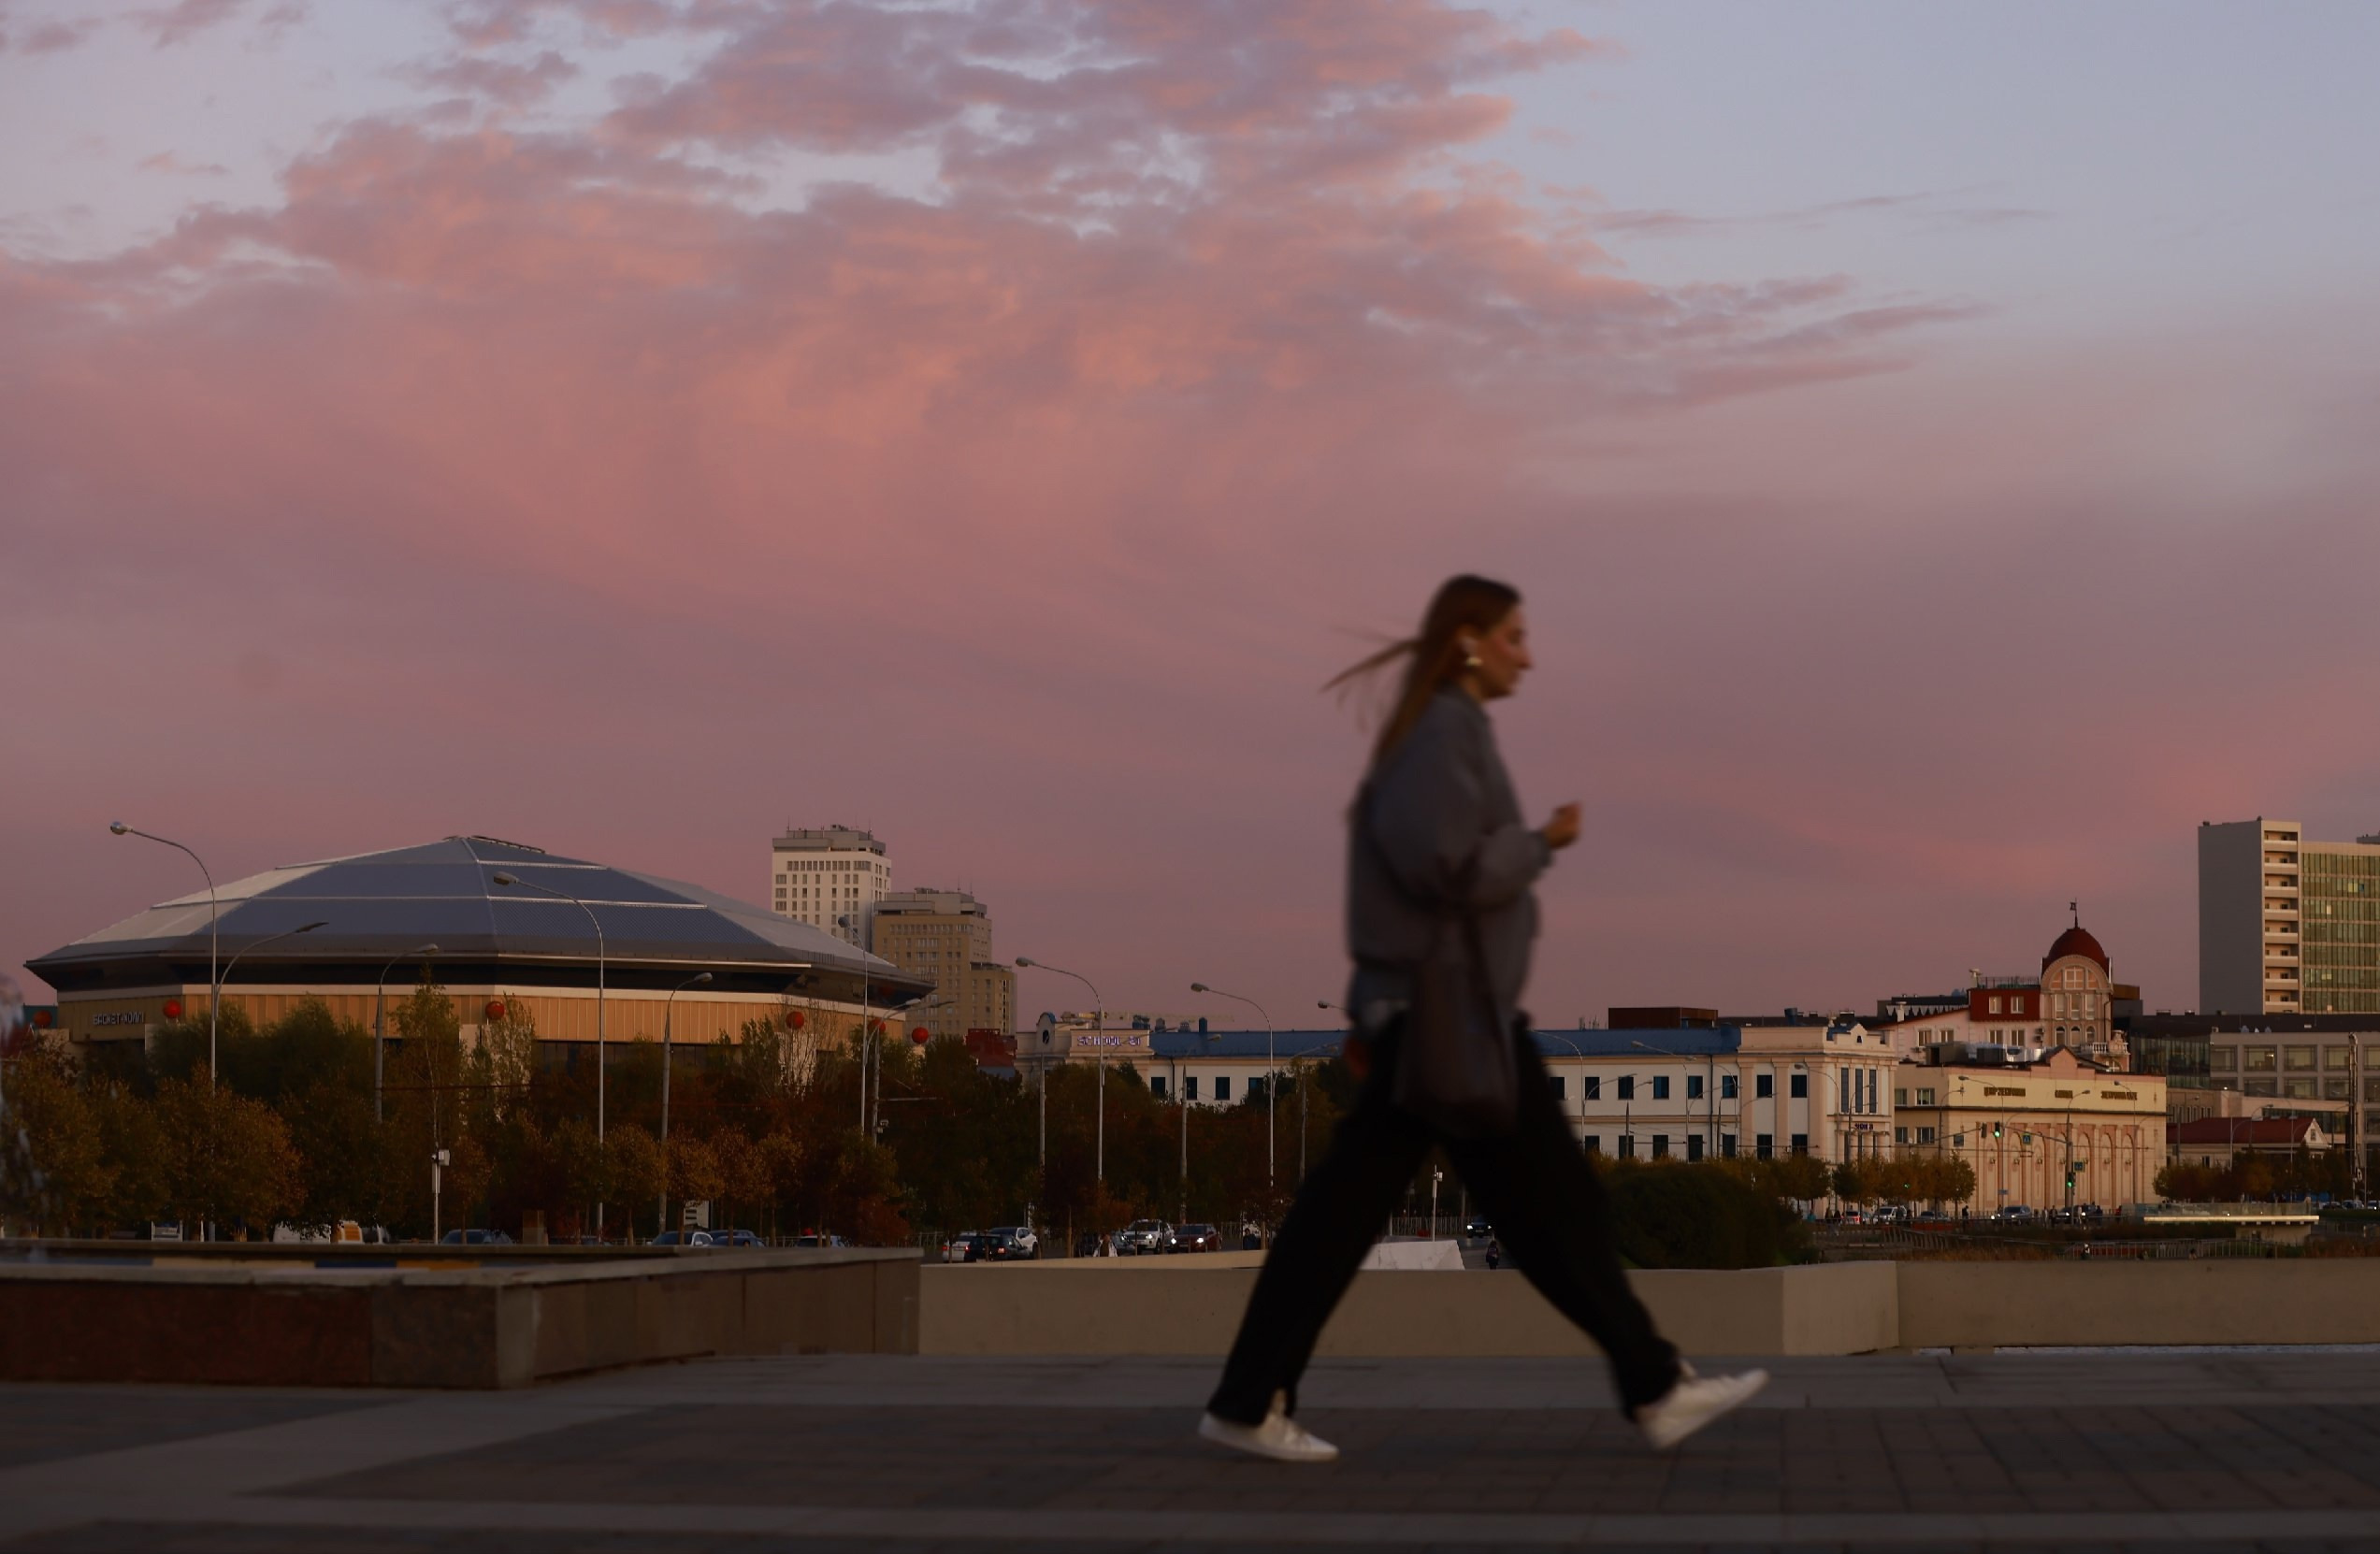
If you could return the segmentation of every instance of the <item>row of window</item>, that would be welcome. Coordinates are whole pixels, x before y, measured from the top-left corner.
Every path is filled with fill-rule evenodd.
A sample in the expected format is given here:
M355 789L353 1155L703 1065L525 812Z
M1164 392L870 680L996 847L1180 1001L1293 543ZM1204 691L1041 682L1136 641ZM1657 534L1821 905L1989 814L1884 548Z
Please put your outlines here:
M1666 1133L1646 1134L1652 1159L1671 1158L1671 1136ZM1616 1158L1637 1158L1637 1136L1632 1133L1623 1133L1613 1138ZM1696 1132L1684 1135L1684 1158L1690 1161L1705 1158L1705 1136ZM1774 1135L1761 1132L1754 1139L1754 1155L1760 1158L1775 1158ZM1737 1158L1739 1147L1738 1135L1722 1132L1719 1142L1720 1158ZM1582 1136L1583 1146L1590 1155L1603 1153L1603 1136L1590 1132ZM1796 1156L1808 1154L1808 1135L1796 1133L1790 1136L1790 1152Z
M1616 1077L1613 1100L1628 1102L1639 1099L1637 1076L1623 1075ZM1673 1099L1672 1079L1666 1075L1650 1076L1649 1100L1665 1101ZM1604 1099L1602 1075L1582 1075L1582 1100L1598 1102ZM1719 1075L1719 1099L1732 1101L1741 1098L1738 1076L1731 1073ZM1686 1078L1684 1100L1694 1101L1705 1100L1707 1094L1704 1075L1688 1074ZM1755 1099L1773 1099L1775 1075L1767 1073L1755 1074ZM1808 1098L1808 1073L1791 1074L1790 1096L1796 1099ZM1567 1074L1551 1074L1552 1092L1557 1099L1567 1100Z
M1229 1102L1233 1098L1233 1078L1227 1075L1211 1076L1211 1087L1208 1099L1218 1102ZM1189 1103L1201 1101L1201 1081L1199 1076L1190 1074L1182 1076L1182 1099ZM1244 1093L1246 1099L1262 1099L1265 1092L1265 1075L1254 1075L1248 1079ZM1161 1101L1170 1095L1168 1076L1153 1075L1148 1082L1151 1094Z
M2300 1073L2315 1071L2352 1072L2354 1048L2347 1044L2278 1046L2272 1044L2254 1044L2245 1046L2215 1045L2209 1048L2209 1065L2211 1072L2271 1072L2277 1069ZM2380 1071L2380 1042L2365 1047L2365 1068Z

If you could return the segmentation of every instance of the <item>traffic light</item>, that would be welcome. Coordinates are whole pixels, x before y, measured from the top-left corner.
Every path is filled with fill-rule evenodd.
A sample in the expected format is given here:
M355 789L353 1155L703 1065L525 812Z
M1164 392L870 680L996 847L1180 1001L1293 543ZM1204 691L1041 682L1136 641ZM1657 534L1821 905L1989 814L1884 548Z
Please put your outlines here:
M2003 1128L2001 1123L1996 1120L1992 1126L1993 1138L1997 1141L2001 1140L2003 1133Z

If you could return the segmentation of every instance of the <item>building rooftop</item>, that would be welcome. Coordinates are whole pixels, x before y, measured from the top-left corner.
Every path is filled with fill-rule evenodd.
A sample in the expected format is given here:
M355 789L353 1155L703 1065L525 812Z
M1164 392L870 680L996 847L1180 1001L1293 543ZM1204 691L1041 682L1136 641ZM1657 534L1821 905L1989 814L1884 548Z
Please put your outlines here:
M2380 1014L2197 1014L2131 1015L2119 1023L2120 1028L2136 1036L2175 1037L2208 1036L2231 1037L2256 1035L2380 1033Z
M2309 1132L2318 1128L2318 1120L2310 1116L2253 1118L2211 1117L2177 1124L2171 1131L2178 1145L2298 1146L2305 1143Z
M772 849L780 851L863 851L884 856L887 851L886 843L866 830L838 826L811 828L788 828L774 839Z
M1739 1045L1739 1034L1731 1028L1656 1029L1544 1029L1532 1033L1539 1051L1548 1058L1695 1058L1736 1053ZM1265 1030L1169 1029L1150 1035L1150 1051L1160 1058L1213 1058L1262 1061L1268 1050ZM1326 1059L1337 1053L1348 1033L1342 1027L1324 1029L1282 1030L1272 1033L1272 1051L1278 1059Z
M2105 951L2090 932L2080 926L2079 921L2058 936L2041 963L2044 970L2056 960L2070 956L2081 956L2092 959L2105 971L2111 966Z
M600 949L614 986L633 986L639 967L650 977L688 966L747 971L756 978L788 984L796 975L871 976L883 1001L895 1003L916 979L827 933L703 887L484 837L467 835L414 846L276 868L218 887L223 959L310 922L322 928L273 942L238 966L239 980L290 981L296 966L310 980L370 982L375 968L432 943L440 965L466 964L526 978L590 966ZM209 952L209 899L204 890L166 900L27 963L61 991L205 979ZM541 886L578 898L589 910L526 886ZM500 871L525 883L512 887L494 883Z

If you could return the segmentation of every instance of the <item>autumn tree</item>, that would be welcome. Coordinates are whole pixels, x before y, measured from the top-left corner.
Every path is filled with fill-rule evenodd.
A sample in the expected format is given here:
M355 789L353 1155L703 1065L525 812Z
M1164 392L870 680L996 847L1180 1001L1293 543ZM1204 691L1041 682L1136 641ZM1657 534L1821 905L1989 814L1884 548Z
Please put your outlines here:
M672 1138L666 1151L670 1199L674 1202L698 1201L709 1202L726 1196L725 1181L716 1150L709 1140L682 1134Z
M302 1164L281 1117L267 1105L202 1078L166 1081L159 1086L154 1107L164 1165L166 1206L178 1219L268 1230L274 1220L294 1212L303 1200Z
M5 1110L0 1118L0 1222L14 1218L28 1223L36 1235L105 1226L118 1170L108 1157L97 1112L81 1090L65 1058L47 1049L33 1048L8 1060Z
M598 1200L620 1205L623 1220L621 1231L633 1238L636 1210L644 1204L656 1202L663 1191L664 1163L659 1144L652 1134L634 1123L609 1127L601 1150L607 1195Z

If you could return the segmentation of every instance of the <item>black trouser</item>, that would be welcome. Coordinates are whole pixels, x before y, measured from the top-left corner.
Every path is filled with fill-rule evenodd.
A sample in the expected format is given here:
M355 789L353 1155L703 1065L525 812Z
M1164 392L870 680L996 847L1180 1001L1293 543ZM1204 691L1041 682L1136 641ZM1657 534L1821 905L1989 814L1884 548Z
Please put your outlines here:
M1609 1359L1623 1407L1631 1411L1666 1394L1680 1374L1675 1348L1660 1335L1626 1282L1610 1230L1608 1200L1591 1162L1573 1136L1533 1043L1519 1034L1519 1124L1511 1137L1474 1141L1448 1139L1389 1100L1399 1030L1392 1025L1375 1043L1373 1065L1352 1110L1340 1123L1325 1157L1305 1179L1263 1265L1209 1411L1248 1425L1262 1421L1277 1390L1286 1391L1293 1410L1297 1383L1330 1316L1435 1143L1443 1145L1518 1267L1551 1303L1591 1336Z

